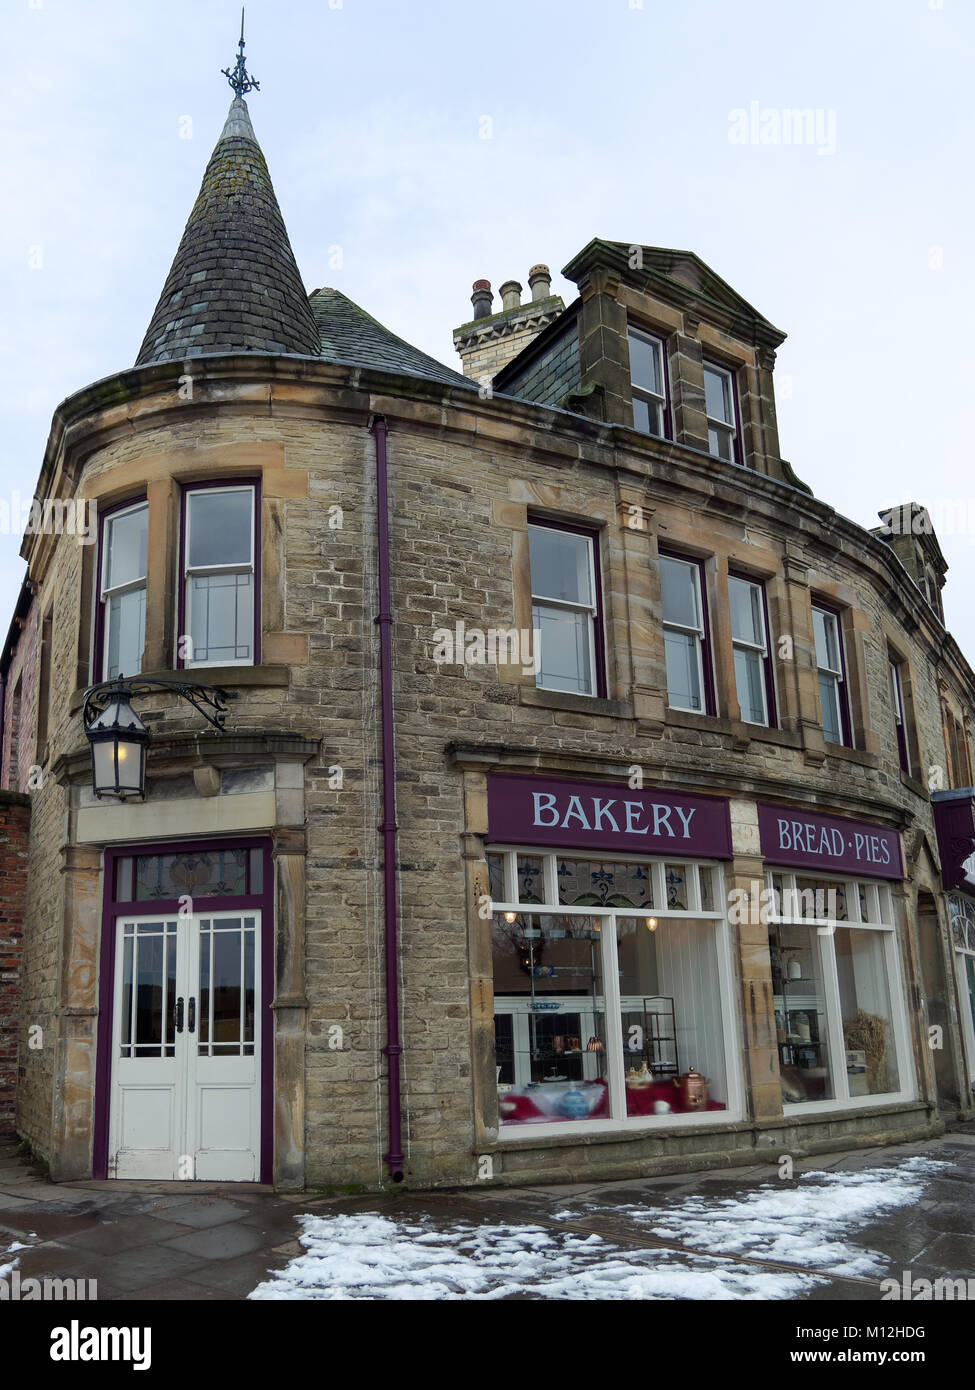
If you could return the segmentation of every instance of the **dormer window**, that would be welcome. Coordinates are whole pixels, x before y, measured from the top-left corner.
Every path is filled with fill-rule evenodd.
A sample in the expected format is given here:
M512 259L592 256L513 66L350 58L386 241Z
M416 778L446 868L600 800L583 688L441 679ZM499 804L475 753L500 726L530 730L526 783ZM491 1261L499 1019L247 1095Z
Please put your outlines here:
M709 449L711 454L726 461L734 463L739 462L739 452L735 387L733 373L706 361L704 366L705 402L708 424Z
M670 437L664 348L661 340L648 333L631 328L628 333L628 340L634 428L656 437Z

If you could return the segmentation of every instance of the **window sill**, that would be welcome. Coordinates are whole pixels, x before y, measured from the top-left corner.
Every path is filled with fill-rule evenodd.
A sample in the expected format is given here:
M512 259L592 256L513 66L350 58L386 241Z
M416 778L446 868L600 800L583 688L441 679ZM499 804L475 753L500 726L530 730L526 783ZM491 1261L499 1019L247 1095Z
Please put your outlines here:
M272 687L287 687L290 682L290 668L281 665L195 667L142 672L127 678L134 682L156 678L228 688L241 687L251 688ZM79 688L70 697L69 712L73 714L78 712L83 703L85 691Z
M650 1136L663 1130L672 1131L686 1130L690 1132L700 1127L741 1126L742 1117L726 1110L630 1118L626 1120L605 1119L499 1126L496 1147L520 1147L538 1140L550 1141L561 1138L574 1143L587 1136L606 1142L626 1138L637 1139Z
M665 724L692 729L702 729L727 735L735 741L736 746L745 746L752 742L765 743L801 749L801 738L797 733L776 727L765 726L714 715L703 714L666 707Z
M551 690L542 687L519 686L519 704L542 708L547 708L595 716L635 719L632 702Z
M928 790L920 780L900 770L900 780L903 785L918 796L926 800L930 799Z
M826 759L838 759L870 768L879 768L880 760L876 754L848 746L835 744L825 741L824 746Z

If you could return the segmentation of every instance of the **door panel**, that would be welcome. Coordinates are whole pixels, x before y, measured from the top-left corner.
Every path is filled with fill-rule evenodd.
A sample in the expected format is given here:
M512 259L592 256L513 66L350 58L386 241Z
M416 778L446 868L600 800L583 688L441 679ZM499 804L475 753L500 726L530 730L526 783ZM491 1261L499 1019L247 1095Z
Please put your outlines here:
M117 925L110 1171L123 1178L226 1180L257 1181L259 1174L260 1136L260 912L252 911L168 918L120 919Z

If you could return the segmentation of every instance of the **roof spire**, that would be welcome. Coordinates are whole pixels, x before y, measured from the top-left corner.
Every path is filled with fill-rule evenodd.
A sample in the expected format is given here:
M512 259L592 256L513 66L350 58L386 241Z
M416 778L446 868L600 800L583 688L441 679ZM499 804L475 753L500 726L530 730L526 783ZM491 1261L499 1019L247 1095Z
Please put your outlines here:
M252 89L260 90L259 82L249 76L246 69L244 53L245 42L244 37L244 11L242 7L241 30L237 59L235 68L222 70L223 75L227 77L229 83L235 92L237 98L241 98Z

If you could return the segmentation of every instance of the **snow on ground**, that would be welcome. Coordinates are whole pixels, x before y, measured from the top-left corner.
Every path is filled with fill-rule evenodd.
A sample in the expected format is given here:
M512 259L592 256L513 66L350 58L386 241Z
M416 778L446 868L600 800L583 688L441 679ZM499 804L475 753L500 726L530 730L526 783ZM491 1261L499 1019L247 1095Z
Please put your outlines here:
M805 1271L872 1277L887 1267L880 1255L848 1243L856 1231L898 1208L916 1203L928 1178L951 1165L915 1157L895 1167L803 1174L793 1186L768 1183L741 1198L715 1199L704 1195L653 1205L586 1203L587 1213L625 1216L659 1238L671 1239L709 1254L657 1249L622 1249L597 1235L554 1231L530 1223L478 1224L456 1221L440 1226L430 1218L395 1218L374 1214L299 1217L306 1252L253 1290L250 1299L493 1300L526 1295L560 1300L761 1300L797 1298L825 1281ZM768 1271L720 1258L738 1255L796 1265L796 1272ZM563 1208L555 1217L568 1221L576 1214Z

